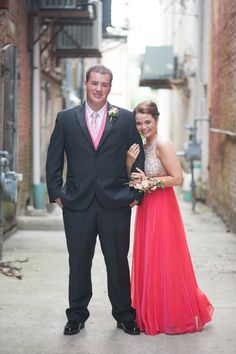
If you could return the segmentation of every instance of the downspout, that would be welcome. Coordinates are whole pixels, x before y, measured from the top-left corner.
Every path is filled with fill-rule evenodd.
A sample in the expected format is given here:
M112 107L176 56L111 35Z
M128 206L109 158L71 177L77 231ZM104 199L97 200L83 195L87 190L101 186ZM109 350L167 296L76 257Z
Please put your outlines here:
M33 164L33 204L36 209L45 209L45 184L41 183L41 178L40 157L41 153L40 146L40 136L41 132L40 121L41 108L40 101L40 43L38 39L33 47L33 70L32 74L33 82L32 102L33 124L33 129L32 150L33 154L32 158ZM33 23L33 27L34 39L38 38L39 34L39 25L38 18L34 16Z

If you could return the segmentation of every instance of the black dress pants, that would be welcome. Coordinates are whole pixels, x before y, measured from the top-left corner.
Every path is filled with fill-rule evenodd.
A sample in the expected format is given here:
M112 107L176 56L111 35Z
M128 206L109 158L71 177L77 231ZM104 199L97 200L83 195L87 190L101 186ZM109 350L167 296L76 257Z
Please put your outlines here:
M130 237L130 220L131 210L129 206L112 210L104 209L95 197L94 200L86 210L80 211L71 210L64 208L63 213L64 222L67 244L69 255L69 308L65 311L69 320L76 320L82 322L86 321L89 316L88 305L92 295L91 271L97 235L99 235L101 246L105 261L107 271L108 289L108 293L112 308L112 314L115 319L122 322L131 319L135 319L135 310L131 307L129 266L127 256L128 256Z

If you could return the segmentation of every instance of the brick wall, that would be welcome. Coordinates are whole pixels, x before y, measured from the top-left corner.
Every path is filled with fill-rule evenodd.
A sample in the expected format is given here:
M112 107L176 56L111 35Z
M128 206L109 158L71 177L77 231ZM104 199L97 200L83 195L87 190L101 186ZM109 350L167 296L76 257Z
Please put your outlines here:
M212 48L211 77L212 77L210 102L211 110L211 120L210 124L211 128L215 128L225 130L232 132L236 132L236 43L235 39L236 27L236 2L233 0L214 0L212 3ZM232 230L236 231L236 137L232 137L226 134L210 132L209 149L209 196L208 200L210 204L222 217Z
M4 9L0 9L0 149L2 149L3 137L3 116L2 112L3 108L2 104L3 100L2 83L2 74L3 54L3 48L5 43L5 39L7 28L7 22L8 24L7 18L7 14L8 12Z
M24 177L23 182L20 183L20 190L18 206L18 211L19 213L23 212L27 198L30 198L30 193L32 177L32 165L31 160L32 160L31 123L31 54L28 49L28 39L29 35L28 30L28 17L25 1L14 1L18 4L15 8L19 17L18 20L18 29L19 37L18 35L19 51L19 70L20 74L18 90L18 113L19 117L18 134L18 157L17 172L23 173Z
M0 24L0 44L1 48L0 53L0 63L2 63L2 49L5 45L10 43L16 45L17 49L18 81L17 119L18 120L17 129L17 172L23 174L23 180L19 185L19 199L17 205L18 213L23 213L26 201L30 197L31 179L31 98L31 54L28 48L28 18L26 2L25 0L20 1L16 0L8 0L8 10L0 10L4 14L4 18ZM2 148L2 119L2 108L0 105L0 145ZM0 97L0 102L2 102L2 97Z

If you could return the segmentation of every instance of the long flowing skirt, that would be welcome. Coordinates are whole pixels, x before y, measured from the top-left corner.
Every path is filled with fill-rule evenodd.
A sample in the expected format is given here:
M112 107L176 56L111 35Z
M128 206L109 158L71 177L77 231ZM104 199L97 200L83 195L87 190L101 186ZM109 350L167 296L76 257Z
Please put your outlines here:
M145 195L142 203L137 209L135 225L135 233L132 264L131 287L132 305L136 310L136 319L142 331L149 335L154 335L158 333L175 334L200 331L206 323L211 320L214 309L204 293L199 288L197 284L188 248L185 233L179 208L173 188L164 188Z

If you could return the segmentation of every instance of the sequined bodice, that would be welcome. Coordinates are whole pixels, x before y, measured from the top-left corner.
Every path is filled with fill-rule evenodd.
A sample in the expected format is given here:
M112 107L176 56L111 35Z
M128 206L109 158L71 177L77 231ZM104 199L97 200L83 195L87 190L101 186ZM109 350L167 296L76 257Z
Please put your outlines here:
M145 174L148 176L158 177L159 176L166 176L167 174L160 160L157 156L156 154L157 146L157 136L154 141L146 148L144 145L145 157Z

